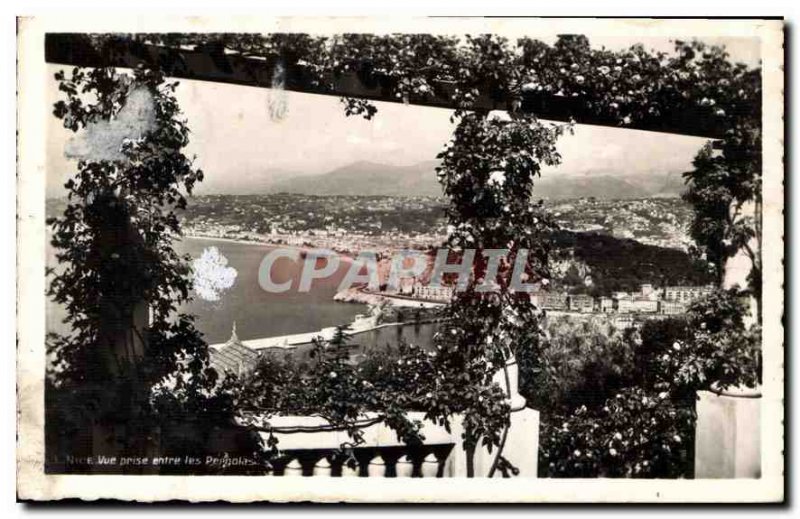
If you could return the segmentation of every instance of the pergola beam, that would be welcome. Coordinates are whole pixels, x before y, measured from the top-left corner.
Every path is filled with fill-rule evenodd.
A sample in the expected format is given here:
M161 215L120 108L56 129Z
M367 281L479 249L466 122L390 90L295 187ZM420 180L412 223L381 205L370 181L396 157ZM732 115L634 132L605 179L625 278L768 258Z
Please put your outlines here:
M45 59L47 63L84 67L103 67L134 68L140 65L159 66L168 77L265 88L272 88L278 60L257 58L228 53L221 47L192 48L168 47L145 44L132 40L121 48L120 52L102 54L93 47L85 35L66 33L48 33L45 38ZM413 98L406 100L398 99L382 86L365 84L355 72L333 78L333 88L315 84L311 73L303 67L289 64L283 71L282 89L295 92L367 99L375 101L401 103L455 110L450 94L455 85L437 84L438 96ZM618 119L597 114L589 109L582 98L523 92L521 111L535 114L542 119L557 121L573 120L580 124L620 127ZM676 110L651 120L634 122L623 128L630 129L671 133L715 139L723 138L722 130L715 119L699 108L695 110ZM508 109L510 99L492 99L484 96L477 99L475 109Z

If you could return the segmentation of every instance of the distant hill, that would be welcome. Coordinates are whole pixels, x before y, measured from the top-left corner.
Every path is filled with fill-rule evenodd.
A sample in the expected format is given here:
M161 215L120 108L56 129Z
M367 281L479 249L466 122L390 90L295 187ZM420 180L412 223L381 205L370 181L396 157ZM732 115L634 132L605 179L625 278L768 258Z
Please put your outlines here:
M247 195L269 193L276 182L301 178L309 173L301 171L296 171L285 169L273 169L261 171L247 171L247 174L239 175L230 175L225 179L213 178L208 174L205 181L198 184L196 193L201 194L214 194Z
M653 194L647 190L638 186L626 179L609 175L570 177L555 174L544 177L535 182L534 187L535 198L562 199L592 197L603 199L647 198Z
M434 169L438 163L434 161L428 161L409 166L396 166L360 161L334 170L325 174L286 179L273 183L268 190L273 193L282 192L312 195L351 195L374 196L378 195L389 196L442 196L442 190L436 178Z
M655 174L644 174L630 177L629 181L636 186L648 192L650 197L676 197L681 195L686 188L683 177L681 172L669 172L661 175Z
M373 196L377 195L400 196L441 196L441 189L434 172L437 161L428 161L409 166L396 166L361 161L334 170L324 174L280 179L268 186L268 192L283 192L310 195L352 195ZM612 175L605 173L593 175L569 176L554 172L536 181L536 198L563 199L589 197L605 199L623 199L672 196L678 196L684 187L680 173L654 174L631 176Z

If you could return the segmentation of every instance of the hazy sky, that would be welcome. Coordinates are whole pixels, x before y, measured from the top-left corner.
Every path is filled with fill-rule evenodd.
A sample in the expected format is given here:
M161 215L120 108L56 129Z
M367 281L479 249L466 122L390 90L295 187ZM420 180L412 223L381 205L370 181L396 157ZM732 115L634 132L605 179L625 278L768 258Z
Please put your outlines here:
M196 164L207 173L197 193L223 193L233 184L251 183L257 175L259 182L290 171L299 174L323 173L356 161L369 161L398 165L408 165L433 159L452 133L449 110L377 102L378 115L371 121L345 116L338 98L196 81L181 80L177 95L189 124L192 139L187 153L197 155ZM558 143L564 161L554 174L577 175L611 171L629 174L686 170L704 139L660 133L587 126L577 126L574 136L566 135ZM47 196L63 196L63 183L76 166L64 156L64 149L73 134L59 126L60 122L54 118L48 127L48 173ZM749 39L708 41L725 44L733 59L756 67L759 57L757 41ZM615 49L626 47L635 42L622 38L592 38L593 43ZM674 46L668 39L648 39L642 42L649 48L668 51ZM50 103L58 99L57 85L51 74L65 67L49 65ZM281 118L270 117L277 110L286 110Z

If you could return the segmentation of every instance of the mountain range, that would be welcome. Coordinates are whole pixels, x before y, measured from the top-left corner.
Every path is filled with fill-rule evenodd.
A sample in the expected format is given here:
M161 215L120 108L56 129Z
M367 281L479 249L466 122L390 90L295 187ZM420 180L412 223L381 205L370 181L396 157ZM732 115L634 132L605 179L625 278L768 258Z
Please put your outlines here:
M279 180L271 186L270 193L282 192L312 195L411 196L442 196L441 188L437 181L434 169L438 163L437 161L427 161L409 166L398 166L359 161L320 175L286 178Z
M291 175L283 171L270 182L261 181L253 182L248 194L276 193L283 192L310 195L408 196L441 196L442 192L434 171L438 161L427 161L408 166L397 166L364 161L358 161L322 174ZM590 197L605 199L623 199L679 196L685 187L680 172L656 172L627 175L611 171L596 171L567 174L556 171L545 175L535 183L536 198L560 199ZM247 185L236 185L236 194L240 194Z

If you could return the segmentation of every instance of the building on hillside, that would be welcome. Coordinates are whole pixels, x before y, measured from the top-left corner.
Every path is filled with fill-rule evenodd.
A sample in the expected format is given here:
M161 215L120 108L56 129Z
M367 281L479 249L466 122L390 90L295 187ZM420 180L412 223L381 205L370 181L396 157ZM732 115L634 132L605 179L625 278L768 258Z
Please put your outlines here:
M654 313L658 312L658 301L654 300L644 297L637 297L632 300L632 311L635 313Z
M685 313L688 307L683 303L678 302L674 301L659 301L659 313L666 315L676 315Z
M618 328L624 329L629 328L635 326L636 322L632 315L618 315L613 318L614 325Z
M603 313L610 313L614 311L614 301L611 297L599 297L599 311Z
M578 294L576 295L571 295L569 298L569 309L573 311L585 313L590 313L594 311L594 299L590 296L582 294Z
M672 301L687 304L707 295L713 290L711 286L669 286L664 288L664 295L663 299L666 301Z
M562 293L548 292L543 291L541 292L534 292L530 294L531 302L540 308L547 310L568 310L568 296Z
M416 298L439 301L449 301L452 299L454 292L454 288L449 286L434 286L424 285L420 283L416 283L414 286L413 293Z
M628 297L622 298L616 298L616 304L617 312L622 314L633 313L634 311L633 299Z

